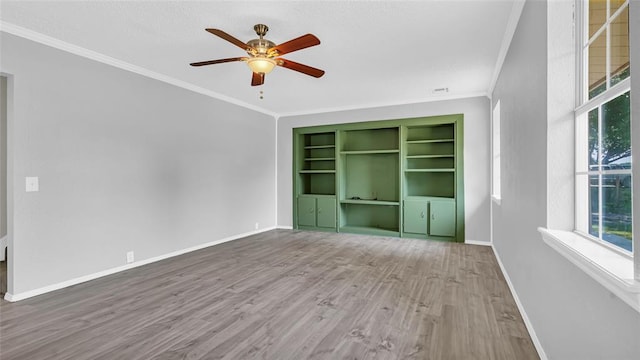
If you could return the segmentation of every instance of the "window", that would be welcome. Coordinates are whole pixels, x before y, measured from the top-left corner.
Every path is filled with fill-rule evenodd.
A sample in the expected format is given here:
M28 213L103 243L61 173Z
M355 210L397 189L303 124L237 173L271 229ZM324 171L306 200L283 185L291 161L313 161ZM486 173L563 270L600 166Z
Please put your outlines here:
M582 70L580 78L578 104L576 111L576 230L590 237L630 254L633 250L632 205L631 116L630 89L629 33L629 2L620 0L584 0L583 28L580 44Z
M500 100L498 100L494 107L492 117L492 197L499 202L501 198L501 173L500 168L501 164L500 145Z
M636 44L638 39L628 40L638 35L635 31L629 34L628 22L629 6L635 11L636 2L613 0L581 0L574 2L549 2L547 18L550 27L559 29L558 36L548 37L548 45L553 54L567 54L567 58L549 57L547 68L549 79L558 76L558 82L548 81L549 96L558 97L557 109L551 105L552 116L547 119L550 126L547 133L548 159L548 196L547 208L549 228L538 228L544 242L638 312L640 312L640 265L638 227L633 228L631 219L634 211L636 225L640 211L637 193L634 202L630 191L633 181L630 149L637 153L640 142L630 136L632 125L636 134L640 119L631 117L630 98L635 99L639 94L631 93L630 79L631 71L629 61L629 44ZM572 67L568 58L575 53L577 66L575 87L561 80ZM575 116L573 140L569 126L565 127L571 116L565 116L573 107ZM567 181L575 184L575 192L564 191ZM574 212L568 208L572 203L564 200L573 197L575 201ZM563 217L568 211L574 214L574 219ZM575 24L574 32L569 24Z

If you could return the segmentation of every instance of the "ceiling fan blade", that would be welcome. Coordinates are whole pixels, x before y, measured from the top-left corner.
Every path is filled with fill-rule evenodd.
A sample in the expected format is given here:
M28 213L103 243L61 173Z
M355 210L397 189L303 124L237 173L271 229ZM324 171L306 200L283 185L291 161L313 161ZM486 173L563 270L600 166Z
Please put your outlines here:
M265 75L264 73L256 73L254 72L252 76L252 80L251 85L254 86L258 86L263 84Z
M230 58L214 60L206 61L192 63L189 65L194 66L201 66L215 64L229 62L246 60L246 58L244 57L237 57L235 58Z
M217 29L207 28L206 31L219 37L237 46L246 51L250 47L245 43L236 38L229 34L221 30Z
M308 75L318 78L322 77L324 75L325 71L306 65L298 63L288 60L282 58L278 58L277 61L278 65Z
M307 34L286 42L269 49L269 53L277 52L278 55L284 55L284 54L299 50L320 44L320 40L315 36L311 34Z

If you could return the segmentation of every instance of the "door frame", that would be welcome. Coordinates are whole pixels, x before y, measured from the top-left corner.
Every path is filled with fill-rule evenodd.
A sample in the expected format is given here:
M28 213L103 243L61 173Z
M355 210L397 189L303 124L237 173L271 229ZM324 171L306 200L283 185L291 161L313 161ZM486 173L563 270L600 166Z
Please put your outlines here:
M7 258L3 260L7 261L7 287L5 295L5 300L13 293L14 287L14 273L15 265L13 259L15 259L14 252L14 191L14 148L13 144L14 134L14 75L0 70L0 76L6 79L7 86L6 91L6 147L7 151L6 156L6 193L7 197L6 201L7 233L0 246L0 250L3 258L5 253L5 249L7 249Z

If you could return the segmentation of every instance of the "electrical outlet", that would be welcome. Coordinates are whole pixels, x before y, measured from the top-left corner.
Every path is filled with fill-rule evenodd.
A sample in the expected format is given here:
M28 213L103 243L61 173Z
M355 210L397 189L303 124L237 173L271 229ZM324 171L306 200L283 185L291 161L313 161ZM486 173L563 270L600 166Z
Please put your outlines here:
M39 190L39 178L37 177L26 177L25 180L26 192L38 192Z
M257 221L255 224L255 229L258 230L259 228L259 224Z
M133 251L129 251L129 253L128 251L126 255L127 261L127 263L133 263L134 261L134 253Z

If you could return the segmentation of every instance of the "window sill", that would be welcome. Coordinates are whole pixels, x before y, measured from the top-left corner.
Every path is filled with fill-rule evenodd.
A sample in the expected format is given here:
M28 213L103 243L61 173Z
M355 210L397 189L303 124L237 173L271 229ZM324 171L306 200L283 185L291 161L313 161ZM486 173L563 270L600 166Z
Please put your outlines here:
M538 228L545 243L558 252L634 309L640 313L640 281L634 279L633 260L611 249L607 248L570 231L551 230L543 228Z

